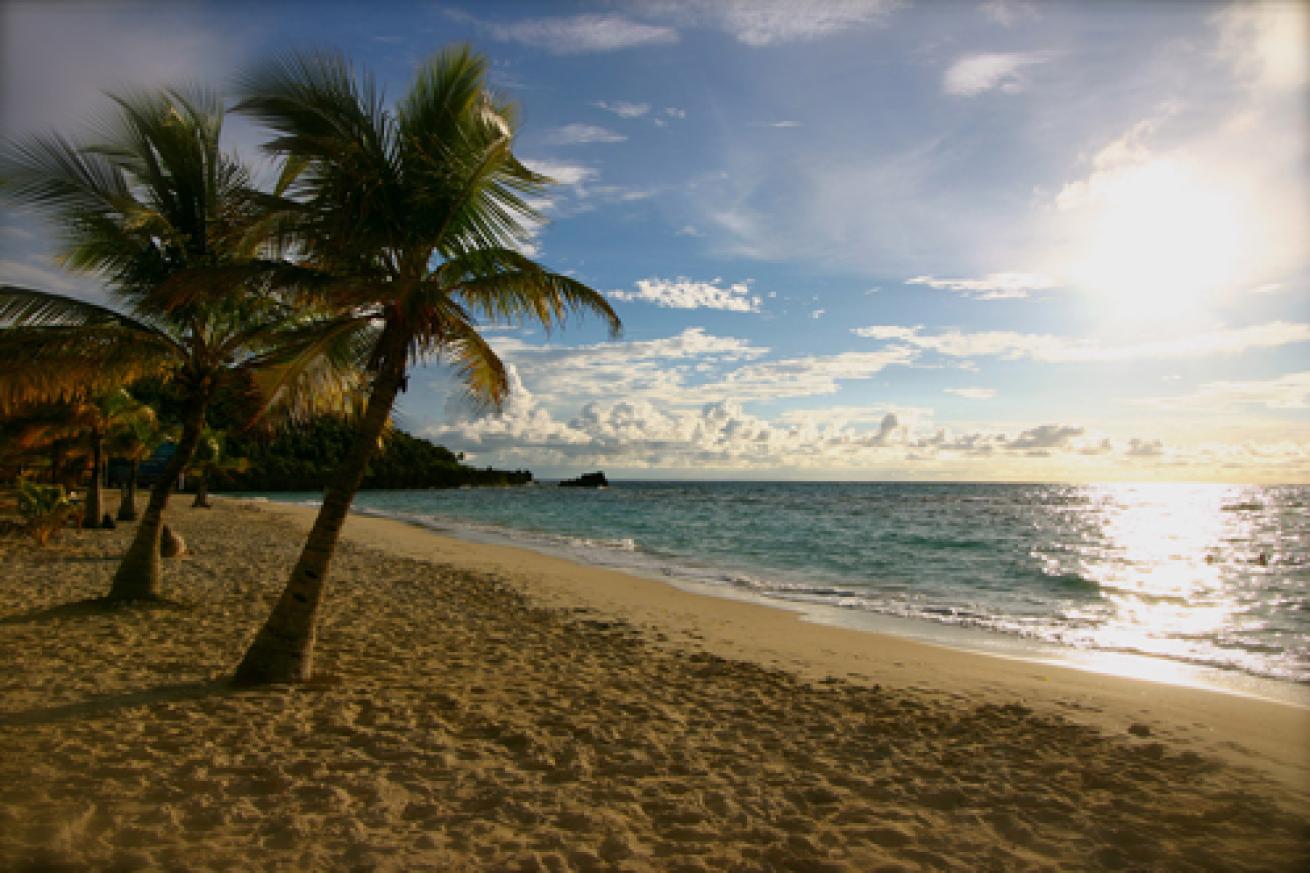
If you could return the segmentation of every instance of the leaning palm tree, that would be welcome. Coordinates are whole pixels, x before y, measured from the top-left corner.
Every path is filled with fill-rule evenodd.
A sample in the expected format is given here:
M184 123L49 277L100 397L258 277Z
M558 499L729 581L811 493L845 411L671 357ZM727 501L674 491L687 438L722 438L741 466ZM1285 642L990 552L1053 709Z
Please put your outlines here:
M245 269L258 255L269 252L270 234L244 166L219 148L224 109L212 94L169 92L113 98L119 110L116 126L88 146L54 135L0 150L0 193L49 215L63 233L63 261L70 268L95 273L104 280L111 299L107 305L11 285L0 286L0 410L36 399L63 399L90 386L122 385L147 376L169 379L181 398L181 433L172 457L153 487L141 523L112 580L110 600L151 600L161 598L160 539L163 513L173 486L196 450L211 402L221 391L252 392L262 377L269 385L258 408L264 412L293 398L297 387L326 380L344 385L365 327L290 304L271 289L268 274ZM204 299L196 299L195 287L206 288Z
M537 217L523 199L542 190L549 180L529 170L512 153L514 109L493 99L484 86L486 62L463 47L441 53L421 68L407 96L390 108L371 77L357 74L339 54L290 55L266 64L244 81L245 97L239 107L275 132L266 148L284 160L280 185L305 267L334 278L316 289L340 311L382 325L368 362L372 387L350 451L328 483L317 518L280 599L236 669L238 684L304 681L311 678L318 615L340 530L412 362L444 358L455 365L472 396L495 405L508 391L505 368L477 331L478 319L533 319L550 328L572 313L597 312L616 333L620 322L602 295L580 283L547 270L518 251Z

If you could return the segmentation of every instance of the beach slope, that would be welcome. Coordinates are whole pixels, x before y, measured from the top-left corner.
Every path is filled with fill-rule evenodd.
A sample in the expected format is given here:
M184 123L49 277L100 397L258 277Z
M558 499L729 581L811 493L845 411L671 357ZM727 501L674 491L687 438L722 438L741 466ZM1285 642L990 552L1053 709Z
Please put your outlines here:
M191 555L167 564L168 608L104 608L87 600L103 593L130 531L68 532L46 551L11 536L0 543L0 778L0 868L504 870L748 870L1301 869L1310 858L1304 708L982 656L806 623L790 612L711 598L514 549L466 544L391 521L353 517L334 568L320 641L319 680L309 686L237 691L225 679L280 590L311 516L306 508L224 501L212 511L173 508L168 520L190 543Z

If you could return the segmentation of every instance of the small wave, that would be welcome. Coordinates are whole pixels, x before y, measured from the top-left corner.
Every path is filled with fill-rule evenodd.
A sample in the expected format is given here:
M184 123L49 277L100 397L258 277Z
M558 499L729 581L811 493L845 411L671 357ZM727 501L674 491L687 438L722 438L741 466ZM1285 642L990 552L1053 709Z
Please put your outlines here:
M595 548L627 552L635 552L640 550L635 538L598 539L583 537L565 537L564 542L573 547L590 549Z
M1070 573L1048 572L1043 570L1039 575L1042 581L1060 588L1098 592L1103 588L1099 582L1076 573Z
M1229 504L1221 506L1221 510L1227 512L1256 511L1261 510L1265 508L1263 504L1258 502L1236 502L1238 503Z

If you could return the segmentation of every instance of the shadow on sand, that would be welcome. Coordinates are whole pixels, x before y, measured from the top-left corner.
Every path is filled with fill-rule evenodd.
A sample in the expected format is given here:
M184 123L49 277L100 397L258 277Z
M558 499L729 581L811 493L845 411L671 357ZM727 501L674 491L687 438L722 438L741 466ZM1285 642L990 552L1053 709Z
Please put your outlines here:
M184 611L191 608L187 604L166 599L156 600L122 601L99 597L65 603L13 615L0 617L0 626L7 625L36 624L62 618L72 618L96 615L109 615L131 611Z
M50 724L76 718L105 716L127 708L226 696L237 693L227 676L216 679L211 679L161 685L141 690L100 696L64 705L40 708L0 715L0 727Z

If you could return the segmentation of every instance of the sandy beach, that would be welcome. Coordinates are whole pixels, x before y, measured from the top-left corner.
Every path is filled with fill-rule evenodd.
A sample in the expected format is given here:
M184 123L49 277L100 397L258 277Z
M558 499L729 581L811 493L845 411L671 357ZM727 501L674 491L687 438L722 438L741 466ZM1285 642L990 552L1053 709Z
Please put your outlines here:
M131 531L67 531L44 551L12 533L0 538L0 829L0 869L253 870L791 871L1136 869L1147 870L1299 870L1310 861L1310 710L1285 704L957 651L898 638L811 624L791 612L717 598L513 548L470 544L381 518L352 517L334 567L319 648L319 680L305 687L234 691L225 680L280 589L312 516L308 508L225 500L206 512L177 499L167 518L191 546L189 556L166 562L167 607L106 609L87 600L102 594Z

